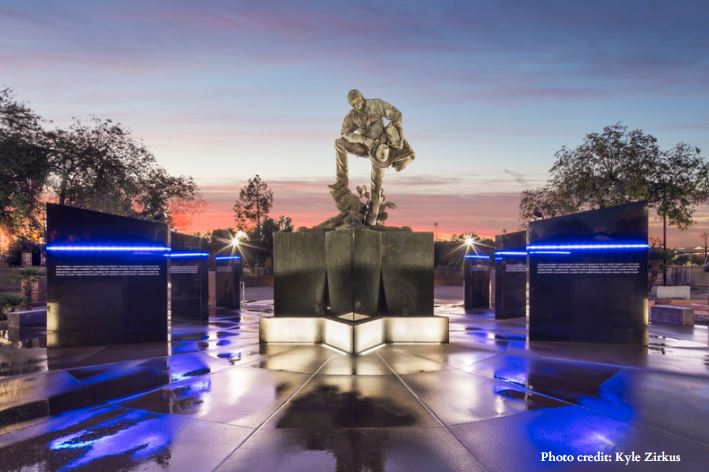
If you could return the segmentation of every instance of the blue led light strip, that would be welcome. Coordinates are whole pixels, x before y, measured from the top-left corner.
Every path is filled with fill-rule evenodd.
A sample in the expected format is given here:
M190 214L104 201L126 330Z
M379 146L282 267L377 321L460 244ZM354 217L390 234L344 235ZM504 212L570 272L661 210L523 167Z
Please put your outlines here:
M154 252L170 252L172 248L160 246L134 246L104 245L49 245L46 249L47 251L64 252L135 252L139 251Z
M466 255L465 258L468 259L490 259L490 256L486 255Z
M189 252L185 252L183 253L174 253L166 254L165 257L176 258L202 257L208 257L209 255L208 253L204 252L195 252L191 253Z
M526 258L527 252L525 251L496 251L494 256L521 256L519 257L525 256Z
M611 243L607 244L598 243L594 244L552 244L548 245L544 244L540 245L531 245L527 246L527 251L544 250L593 250L616 249L648 249L649 245L645 243L639 244L617 244Z
M531 254L551 254L564 255L568 255L572 253L569 251L542 251L532 250L528 253Z
M219 256L214 259L218 260L239 260L242 258L239 256Z

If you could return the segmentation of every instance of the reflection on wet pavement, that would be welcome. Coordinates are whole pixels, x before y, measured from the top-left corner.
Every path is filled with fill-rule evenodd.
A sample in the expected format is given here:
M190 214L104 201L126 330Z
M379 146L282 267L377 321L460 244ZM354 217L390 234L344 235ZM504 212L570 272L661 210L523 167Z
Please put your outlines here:
M0 470L308 470L373 471L396 470L548 470L537 458L545 450L578 454L622 449L653 450L682 455L681 469L663 463L663 470L703 470L709 455L709 360L706 328L650 327L648 347L527 342L525 319L496 321L486 310L466 315L460 303L438 304L435 313L451 318L451 343L446 345L389 345L363 356L345 356L318 345L259 345L258 319L273 312L270 301L247 303L241 312L213 311L208 322L172 320L169 343L56 350L43 349L42 332L0 345ZM574 464L556 470L593 470Z

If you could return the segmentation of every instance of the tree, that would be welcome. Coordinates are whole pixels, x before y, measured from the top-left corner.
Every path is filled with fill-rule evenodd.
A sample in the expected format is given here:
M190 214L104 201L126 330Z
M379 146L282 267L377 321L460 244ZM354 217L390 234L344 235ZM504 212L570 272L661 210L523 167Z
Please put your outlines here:
M41 218L39 214L39 200L49 173L48 152L41 123L42 119L26 105L17 101L9 89L0 90L0 224L11 232L24 235L39 229L41 225Z
M582 144L574 149L563 148L555 154L556 160L550 171L551 177L543 188L523 191L520 204L521 216L526 219L557 216L587 209L601 208L639 200L647 200L649 205L663 221L663 247L666 251L666 227L668 223L685 230L694 223L693 216L697 206L709 199L709 163L702 158L698 148L680 142L668 151L660 151L656 138L639 130L628 131L626 127L618 123L604 128L602 132L587 134Z
M122 125L109 120L91 119L88 124L75 120L68 129L44 130L42 119L27 106L15 100L10 90L0 90L0 224L7 228L16 236L41 233L43 199L84 208L157 221L170 222L172 208L197 200L197 186L190 177L169 175L157 162L153 154Z
M138 141L120 124L112 121L93 118L88 125L76 120L67 130L55 130L49 133L51 144L50 162L52 171L49 186L60 204L67 204L117 214L164 222L170 222L171 203L177 200L191 202L197 198L197 188L192 178L183 176L172 176L159 166L154 156L142 143Z
M248 183L240 190L238 198L233 207L238 229L246 230L249 222L255 223L256 232L260 232L262 219L267 217L273 202L273 194L266 183L257 175L253 178L248 180Z

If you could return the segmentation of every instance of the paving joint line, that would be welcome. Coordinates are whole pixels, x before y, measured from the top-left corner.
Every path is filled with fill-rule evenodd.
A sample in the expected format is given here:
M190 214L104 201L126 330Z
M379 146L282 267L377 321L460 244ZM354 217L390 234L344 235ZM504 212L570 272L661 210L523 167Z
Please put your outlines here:
M334 355L335 354L331 354L316 371L312 373L308 379L286 399L284 401L280 406L255 428L216 466L212 470L213 472L218 470L234 453L268 422L282 410L305 386L309 384L312 379L321 371Z
M483 471L487 471L488 469L482 465L482 464L468 446L456 435L454 431L439 418L413 390L401 377L385 359L380 354L378 350L376 353L380 359L391 371L394 375L433 418L446 430L447 430L470 455L473 460Z

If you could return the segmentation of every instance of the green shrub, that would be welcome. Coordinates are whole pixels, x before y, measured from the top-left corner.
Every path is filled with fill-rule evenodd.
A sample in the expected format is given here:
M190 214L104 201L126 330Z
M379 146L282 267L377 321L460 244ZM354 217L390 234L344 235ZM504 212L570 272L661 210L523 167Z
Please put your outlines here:
M36 279L45 275L44 270L37 268L29 267L27 268L18 269L18 273L22 279Z
M12 309L23 307L27 307L27 299L25 296L15 293L10 293L6 292L4 293L0 293L0 313L2 313L3 318L6 318L6 313Z

